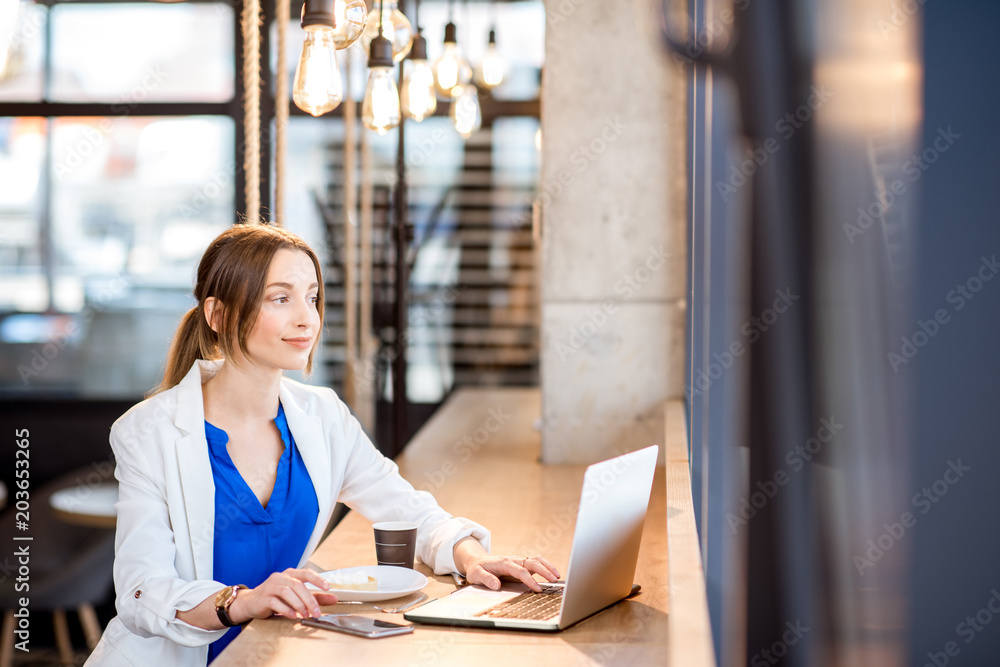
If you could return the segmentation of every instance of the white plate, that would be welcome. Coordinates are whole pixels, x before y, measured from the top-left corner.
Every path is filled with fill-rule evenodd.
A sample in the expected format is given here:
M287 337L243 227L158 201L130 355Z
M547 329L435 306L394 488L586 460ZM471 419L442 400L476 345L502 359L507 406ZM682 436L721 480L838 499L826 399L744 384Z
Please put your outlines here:
M333 576L361 572L377 580L378 589L374 591L340 590L333 588L329 591L336 595L339 601L377 602L405 596L420 590L428 584L427 578L419 572L409 568L390 566L358 566L323 572L319 575L330 580ZM307 587L316 588L310 583L306 583Z

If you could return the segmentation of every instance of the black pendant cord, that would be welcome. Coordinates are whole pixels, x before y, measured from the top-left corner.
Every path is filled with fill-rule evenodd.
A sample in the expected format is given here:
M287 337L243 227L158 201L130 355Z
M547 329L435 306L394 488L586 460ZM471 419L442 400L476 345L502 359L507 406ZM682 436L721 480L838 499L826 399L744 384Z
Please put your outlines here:
M409 250L409 237L407 221L407 207L405 153L405 114L400 113L396 167L397 181L394 197L394 220L396 253L395 308L397 354L392 364L393 394L394 456L399 454L405 446L409 436L408 418L407 373L408 322L409 270L408 262ZM402 84L402 68L400 68L400 87Z

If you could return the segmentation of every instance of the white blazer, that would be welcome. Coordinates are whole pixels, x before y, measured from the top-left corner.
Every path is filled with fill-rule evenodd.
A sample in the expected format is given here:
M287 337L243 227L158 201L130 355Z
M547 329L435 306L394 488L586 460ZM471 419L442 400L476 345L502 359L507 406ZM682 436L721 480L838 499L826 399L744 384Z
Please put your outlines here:
M208 644L222 636L226 630L208 631L176 619L177 610L190 610L225 586L213 578L213 541L215 518L215 488L205 435L202 383L218 372L223 362L198 361L179 384L136 405L112 425L110 440L116 459L119 494L114 574L117 612L85 665L116 666L205 666ZM283 377L279 393L288 424L312 480L319 503L319 515L299 564L301 568L318 545L338 499L372 521L405 520L418 523L417 555L439 575L454 571L453 545L471 534L489 550L489 532L477 523L446 514L429 493L416 490L398 474L397 466L376 450L346 406L331 389L305 385Z

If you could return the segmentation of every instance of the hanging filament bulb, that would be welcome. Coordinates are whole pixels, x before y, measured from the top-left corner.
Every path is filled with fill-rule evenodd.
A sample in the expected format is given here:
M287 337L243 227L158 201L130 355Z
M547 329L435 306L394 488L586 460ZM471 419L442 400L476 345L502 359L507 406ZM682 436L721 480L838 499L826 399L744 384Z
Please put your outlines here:
M436 90L439 96L448 100L457 94L456 88L468 84L471 78L471 68L462 56L457 43L457 29L454 23L450 22L445 27L444 49L442 55L436 62L434 66L435 84Z
M314 116L319 116L337 107L341 102L343 95L343 85L335 55L333 0L305 0L302 11L302 26L305 31L303 49L296 71L293 86L293 100L300 109Z
M468 139L472 134L481 128L482 118L477 87L471 84L457 87L451 102L450 116L455 128L464 139Z
M391 42L394 62L400 62L409 54L413 39L413 29L409 20L398 8L398 0L389 0L379 3L381 12L376 9L369 13L365 30L362 38L362 42L366 49L370 49L371 43L379 33L379 24L381 24L381 35Z
M404 75L403 86L400 92L400 100L403 111L407 116L419 122L435 112L437 104L435 89L435 81L433 71L427 60L426 47L426 41L422 36L418 26L410 55L404 65L406 71Z
M369 61L370 74L362 107L362 121L364 125L382 135L399 124L401 119L399 94L393 75L394 66L391 42L381 34L381 30L371 42Z
M364 32L368 16L367 7L364 0L335 0L334 7L335 24L334 31L334 41L337 50L345 49L355 42Z
M362 113L362 120L365 126L375 131L380 135L385 135L389 129L396 127L400 121L400 104L398 90L393 76L391 67L377 67L372 69L367 86Z
M497 50L495 29L491 29L489 35L489 40L487 50L485 56L476 72L476 81L481 87L491 90L500 84L503 80L505 65Z

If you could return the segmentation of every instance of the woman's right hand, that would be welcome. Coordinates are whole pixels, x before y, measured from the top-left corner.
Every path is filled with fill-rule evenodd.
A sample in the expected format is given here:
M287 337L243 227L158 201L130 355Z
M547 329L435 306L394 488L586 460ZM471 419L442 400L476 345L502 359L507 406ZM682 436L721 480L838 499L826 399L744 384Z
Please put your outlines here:
M266 618L274 614L278 614L291 618L317 617L321 614L320 605L330 605L338 603L335 594L323 592L330 589L329 583L313 570L289 568L282 572L273 573L261 584L255 588L241 591L233 602L229 612L234 622L241 623L258 618ZM321 591L311 590L305 586L306 581L313 584Z

